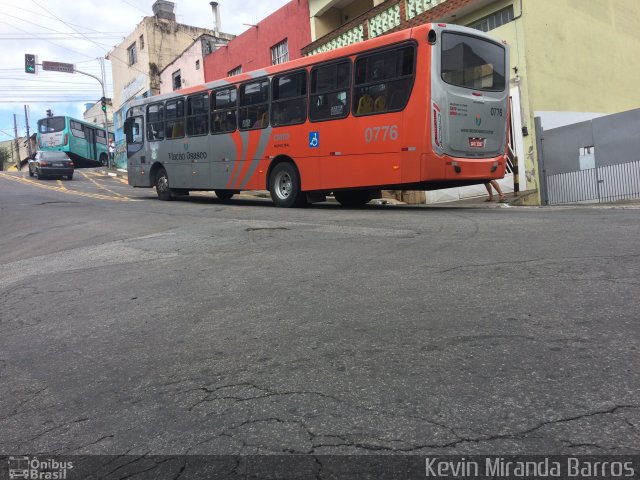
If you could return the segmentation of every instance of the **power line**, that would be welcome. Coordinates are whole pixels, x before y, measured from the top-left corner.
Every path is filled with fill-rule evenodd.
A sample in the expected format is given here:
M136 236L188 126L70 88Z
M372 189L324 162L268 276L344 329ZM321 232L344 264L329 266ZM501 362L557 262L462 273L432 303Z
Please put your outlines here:
M68 48L58 44L49 40L44 40L58 47L72 52L83 56L89 58L93 58L88 55ZM9 24L6 22L0 22L0 23L4 23L11 26L16 29L24 33L30 34L30 32L28 32L22 29L17 27L14 25Z
M14 5L7 5L10 7L40 16L42 16L48 18L55 18L47 15L44 15L40 12L38 12ZM100 31L96 30L90 28L85 25L81 25L75 24L68 22L70 23L67 23L68 26L72 25L86 28L87 30L91 30L95 32L99 32Z

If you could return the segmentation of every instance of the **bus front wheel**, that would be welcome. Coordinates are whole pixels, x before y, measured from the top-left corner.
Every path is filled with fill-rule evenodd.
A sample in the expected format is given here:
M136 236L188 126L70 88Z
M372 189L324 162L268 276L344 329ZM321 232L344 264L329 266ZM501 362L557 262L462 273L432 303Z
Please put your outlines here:
M306 194L301 191L301 185L299 173L294 165L288 162L283 162L276 165L271 172L269 179L270 193L275 206L280 207L304 207L307 203Z
M172 200L173 196L169 184L168 176L166 170L163 168L158 171L156 175L155 186L158 198L162 200L167 201Z

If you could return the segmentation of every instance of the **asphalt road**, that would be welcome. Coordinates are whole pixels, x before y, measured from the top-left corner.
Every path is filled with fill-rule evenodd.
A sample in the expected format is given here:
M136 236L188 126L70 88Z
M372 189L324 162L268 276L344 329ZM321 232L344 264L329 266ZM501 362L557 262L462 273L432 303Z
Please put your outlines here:
M275 209L267 199L244 197L223 205L208 193L172 202L160 202L152 190L133 190L117 179L86 171L71 181L41 181L0 173L0 453L159 454L311 453L315 455L376 453L447 454L640 454L640 209L633 205L622 208L576 208L377 206L346 210L330 202L303 209Z

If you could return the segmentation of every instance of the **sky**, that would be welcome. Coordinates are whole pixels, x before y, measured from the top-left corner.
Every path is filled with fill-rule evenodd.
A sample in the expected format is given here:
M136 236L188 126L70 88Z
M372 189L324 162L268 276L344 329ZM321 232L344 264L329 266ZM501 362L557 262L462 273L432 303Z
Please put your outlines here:
M151 16L153 0L0 0L0 142L14 138L14 123L13 114L17 115L18 135L26 135L25 104L29 112L31 134L38 119L45 117L48 108L56 115L68 115L82 119L86 103L96 103L102 95L100 83L93 78L78 74L39 71L37 75L24 73L24 55L28 53L37 55L38 64L44 60L74 64L77 70L101 77L100 58L104 56L134 29L144 16ZM291 0L219 0L222 32L238 35L250 27L244 24L255 24ZM211 29L214 23L210 0L174 0L176 19L179 23ZM107 97L112 97L111 65L108 59L105 63Z

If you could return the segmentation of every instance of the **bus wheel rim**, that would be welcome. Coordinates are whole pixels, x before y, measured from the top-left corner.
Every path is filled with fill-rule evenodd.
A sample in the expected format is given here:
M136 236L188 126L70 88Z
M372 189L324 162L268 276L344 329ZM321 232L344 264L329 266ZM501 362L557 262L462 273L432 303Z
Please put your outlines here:
M164 193L164 192L168 191L168 181L167 177L163 175L163 176L160 177L158 181L158 187L160 191Z
M287 199L291 195L292 189L292 180L289 174L285 172L280 172L276 178L276 192L277 196L281 199Z

